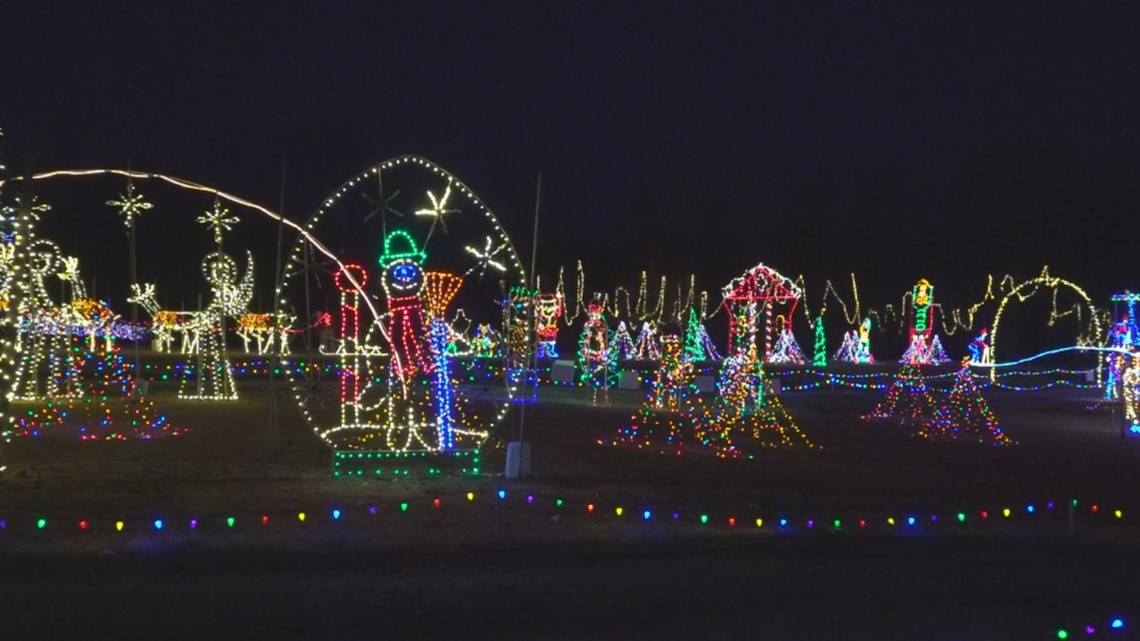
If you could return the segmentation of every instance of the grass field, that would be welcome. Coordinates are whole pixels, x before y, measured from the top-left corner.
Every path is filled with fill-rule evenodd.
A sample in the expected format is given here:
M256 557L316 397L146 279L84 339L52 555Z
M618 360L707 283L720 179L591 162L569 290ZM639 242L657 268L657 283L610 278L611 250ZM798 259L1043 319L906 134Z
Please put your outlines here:
M703 630L744 634L763 623L783 632L754 638L1043 638L1056 620L1075 621L1140 605L1135 576L1140 528L1135 527L1138 440L1122 439L1117 418L1107 406L1091 411L1101 392L1062 387L1038 392L984 391L1002 426L1020 445L1000 448L923 441L897 425L861 421L883 392L846 389L784 392L783 402L819 450L768 450L754 460L723 460L701 453L671 456L596 444L614 433L645 398L642 390L610 390L608 406L593 406L585 389L544 387L525 411L525 439L532 447L531 478L505 481L503 442L514 437L518 416L513 414L485 450L479 476L332 477L332 453L303 421L288 392L271 393L264 384L246 381L239 402L181 402L171 387L154 388L153 397L174 424L191 427L187 435L142 441L84 443L60 436L18 439L6 446L0 488L0 542L11 595L54 592L89 570L142 590L159 589L139 565L176 569L223 590L263 589L271 580L256 568L275 568L291 579L318 574L405 603L444 594L484 605L473 617L486 635L440 621L422 628L406 609L389 620L398 637L691 638ZM732 617L723 621L706 612L690 621L679 616L688 600L670 600L668 585L715 592L720 584L703 571L717 571L734 585L719 597ZM598 629L581 628L570 607L595 608L631 589L627 623L614 612L597 612ZM479 590L485 588L558 614L550 621L535 613L519 615L515 628L498 618L515 610ZM401 584L371 583L378 575L388 575L395 557L401 570L436 577L395 598ZM372 638L363 618L344 613L342 634L315 638ZM178 611L177 636L203 633L189 612ZM902 522L910 514L919 519L915 527L887 526L886 517ZM208 599L212 589L196 584L191 601ZM142 626L162 630L162 617L141 618ZM108 554L121 559L111 571L97 563ZM1067 507L1074 497L1080 501L1070 530ZM530 593L528 585L549 589L549 600ZM79 614L97 621L101 612L92 606ZM833 615L816 620L812 603ZM1033 635L1018 636L1022 625L1036 626ZM326 598L299 587L306 599Z

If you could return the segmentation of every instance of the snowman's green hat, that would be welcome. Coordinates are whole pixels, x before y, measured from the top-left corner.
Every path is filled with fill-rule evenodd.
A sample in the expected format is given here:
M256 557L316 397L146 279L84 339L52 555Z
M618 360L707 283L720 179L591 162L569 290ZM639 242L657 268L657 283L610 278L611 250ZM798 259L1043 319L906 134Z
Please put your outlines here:
M384 244L384 252L377 262L383 266L399 260L409 259L421 265L426 257L426 253L422 249L418 249L415 242L410 234L403 230L394 230L385 237Z

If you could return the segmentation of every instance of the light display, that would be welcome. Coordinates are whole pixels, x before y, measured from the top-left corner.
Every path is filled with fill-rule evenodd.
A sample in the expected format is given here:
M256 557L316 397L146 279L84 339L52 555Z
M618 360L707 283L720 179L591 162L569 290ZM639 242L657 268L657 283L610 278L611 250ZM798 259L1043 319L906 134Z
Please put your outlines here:
M501 338L497 330L487 323L482 323L476 327L474 336L471 340L471 346L473 355L478 358L489 358L501 356Z
M757 347L753 344L747 352L730 355L724 359L717 382L717 397L709 405L697 432L702 444L713 448L718 456L729 458L754 456L758 449L777 447L815 447L786 410L779 398L770 388L765 378Z
M151 333L153 350L160 353L173 351L173 345L177 334L182 336L181 354L191 354L190 334L186 326L192 313L167 310L162 309L156 298L156 289L154 283L141 284L131 284L132 296L128 297L128 302L137 303L152 317Z
M124 225L133 230L137 220L144 212L153 208L153 204L146 201L141 194L136 192L133 180L128 177L127 188L125 193L119 196L117 200L106 201L107 205L118 208L120 214L123 218Z
M661 352L659 344L657 323L652 320L647 320L642 323L642 326L634 343L633 352L631 356L632 360L640 361L653 362L660 360L661 356Z
M559 293L553 294L539 294L534 301L535 329L537 348L536 359L556 359L560 357L557 351L558 321L563 313L563 298Z
M1050 275L1047 265L1037 277L1008 287L998 306L989 336L990 350L994 361L999 361L999 341L1000 323L1010 302L1023 303L1039 292L1051 293L1051 307L1046 326L1053 326L1062 318L1074 316L1078 327L1074 342L1077 347L1104 345L1105 334L1100 314L1095 312L1091 299L1084 290L1070 281ZM1077 300L1067 310L1059 307L1059 295L1063 290L1076 294ZM991 381L996 380L996 368L991 368ZM1098 367L1098 378L1101 371Z
M870 347L870 334L872 322L870 317L866 317L857 330L852 330L845 333L842 344L833 357L835 361L863 364L875 363Z
M528 342L533 305L528 292L525 315L515 316L502 303L527 280L509 238L492 213L463 183L432 163L414 156L404 156L369 167L333 192L304 226L305 230L329 236L340 234L341 253L354 257L380 254L367 274L358 269L339 275L341 330L336 348L340 402L326 402L319 375L286 371L293 382L297 402L310 425L334 450L334 475L395 474L419 461L436 469L451 468L467 473L478 473L479 449L494 425L504 418L519 383L506 373L507 356L524 365L531 359L517 347ZM315 278L319 287L325 278L309 256L313 241L301 240L293 249L279 293L282 309L303 302ZM383 205L360 226L359 198ZM352 236L342 235L347 226L321 225L337 216L354 219ZM366 280L382 291L379 309L370 302L376 297L363 289ZM399 210L415 214L402 218L398 229L391 224ZM301 348L295 345L286 366L300 358ZM312 317L311 308L294 312L298 317ZM375 252L377 242L383 241L383 252ZM510 322L500 327L505 315L510 315Z
M729 356L748 351L750 345L755 343L758 330L759 313L763 312L765 319L763 359L766 363L771 358L773 343L772 317L777 307L789 307L783 315L789 322L802 295L802 289L791 280L761 263L726 284L722 291L724 298L723 304L729 315Z
M603 315L603 306L600 300L596 300L587 305L587 317L579 340L578 359L579 381L583 385L592 389L592 402L597 404L600 390L604 402L608 402L608 389L616 384L617 372L616 354L612 344L612 336Z
M1124 420L1130 434L1140 434L1140 389L1140 353L1133 353L1128 358L1128 364L1124 369L1121 375L1121 398L1124 410Z
M885 398L868 414L861 417L867 420L891 420L903 425L923 425L935 416L937 406L927 386L919 366L907 364L900 368L895 379L887 391Z
M909 344L899 362L913 365L938 364L949 362L941 346L940 339L933 331L934 321L934 287L925 279L920 279L912 290L910 298L911 316L911 324L909 330Z
M974 338L968 346L970 356L968 361L970 365L987 365L992 364L992 360L989 347L987 343L987 329L983 326L978 336Z
M955 378L955 382L946 400L938 409L934 417L920 428L918 435L928 439L964 442L974 442L987 445L1004 446L1013 445L1014 441L1001 430L995 416L978 389L969 370L969 361L965 358Z
M695 376L692 365L685 357L679 337L673 334L664 334L661 338L662 350L661 359L649 392L637 413L631 416L629 425L619 429L616 443L631 444L639 448L655 449L661 453L681 454L683 444L696 435L698 424L704 414L704 407L695 383Z
M612 347L618 360L623 361L627 361L632 360L634 349L634 342L626 322L623 320L618 322L618 325L614 335Z
M783 322L783 317L778 317L777 324L777 339L771 348L768 362L772 364L792 364L801 365L806 363L806 358L798 344L789 326Z
M536 293L523 286L515 286L509 292L503 308L504 356L509 379L518 385L528 378L534 352L533 345L530 339L531 325L535 312L534 303Z
M220 252L213 252L205 257L202 264L202 274L211 288L211 299L204 310L188 313L184 329L190 336L189 343L196 358L192 382L189 377L181 379L179 398L194 400L236 400L238 396L233 380L232 368L226 353L224 330L224 318L244 315L253 295L253 255L247 251L247 268L239 280L237 265L232 258Z
M928 338L920 333L912 336L907 349L900 359L899 363L912 364L938 365L951 362L942 347L939 335L934 335L927 343Z
M291 326L296 320L295 316L287 314L281 314L275 319L273 314L265 313L243 313L237 319L235 331L243 342L243 351L248 354L250 350L250 340L254 341L257 355L265 355L273 351L280 355L287 355L289 346L288 337Z
M38 407L28 410L16 420L14 434L18 436L41 436L62 430L75 431L82 440L100 440L149 439L164 435L177 436L185 433L186 429L173 427L164 415L158 413L152 401L141 394L131 365L125 361L117 347L104 348L100 346L93 352L81 348L81 339L74 336L71 352L76 366L71 379L75 393L47 400Z
M1118 322L1114 323L1108 335L1108 346L1118 351L1109 354L1104 358L1103 375L1105 394L1104 398L1109 400L1119 398L1120 377L1128 364L1128 353L1140 348L1140 328L1136 322L1135 305L1140 296L1127 291L1122 293L1113 295L1111 299L1115 308L1122 302L1125 306L1125 311Z
M74 393L74 370L76 366L70 347L70 333L68 329L73 318L65 306L53 300L49 294L46 281L48 277L59 273L60 252L56 244L45 239L33 240L22 252L26 256L19 279L14 281L13 293L18 294L14 317L16 328L14 351L18 355L9 397L13 400L35 401L66 396ZM33 229L36 218L29 209L23 224L29 229Z
M720 355L710 337L701 316L695 308L690 308L686 325L684 346L685 358L692 362L719 361Z
M822 309L817 317L814 324L813 366L819 367L823 367L827 365L826 339L823 318L824 310Z

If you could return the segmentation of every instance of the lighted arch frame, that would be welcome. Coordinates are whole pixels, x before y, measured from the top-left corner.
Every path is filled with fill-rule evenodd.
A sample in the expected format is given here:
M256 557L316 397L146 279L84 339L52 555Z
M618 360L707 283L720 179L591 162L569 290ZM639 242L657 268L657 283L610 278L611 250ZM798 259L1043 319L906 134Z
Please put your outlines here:
M449 181L453 193L457 192L474 204L490 224L492 230L503 243L508 267L520 283L527 283L526 274L511 239L494 214L465 183L446 170L418 155L403 155L379 163L364 170L347 180L328 196L303 226L304 233L311 233L318 223L346 196L352 193L366 181L376 180L379 172L403 166L417 166ZM303 406L300 398L296 398L299 407L312 428L328 442L327 436L344 428L322 429L313 423L313 418ZM381 329L384 341L390 340L381 323L381 314L366 296L361 292L362 299L366 301L373 316L372 323ZM500 423L511 406L508 402L501 405L491 425ZM302 262L302 244L297 242L291 253L291 261ZM283 277L279 294L286 289L294 271L287 269ZM507 385L508 398L514 398L518 386L512 382ZM292 367L285 370L292 376ZM344 265L338 261L337 265L343 269Z
M1054 291L1060 286L1066 287L1077 293L1089 308L1092 325L1093 336L1082 339L1078 333L1077 346L1097 346L1103 341L1103 330L1100 319L1090 298L1082 288L1067 280L1050 276L1047 265L1038 277L1029 280L1015 286L1002 299L996 312L990 337L990 347L994 363L998 363L997 352L1000 321L1007 304L1016 297L1017 302L1024 302L1036 294L1043 287ZM990 374L991 381L995 381L997 368L992 365L981 365L991 367ZM1050 322L1054 321L1055 307L1051 311ZM1029 292L1022 292L1028 288L1032 288Z
M211 194L223 200L255 211L298 232L301 236L322 254L336 263L342 271L346 265L322 243L309 232L309 226L304 227L265 207L251 201L215 188L203 185L187 180L162 174L116 169L88 169L86 170L57 170L35 174L30 177L15 177L5 181L0 180L0 187L9 182L24 180L36 181L62 177L80 177L114 175L122 176L131 179L155 179L184 189ZM377 310L364 296L362 286L349 273L348 281L362 296L375 316L379 316ZM281 296L280 288L276 295Z
M9 182L29 180L38 181L59 178L105 176L112 175L121 176L134 180L156 180L184 189L210 194L221 200L250 209L263 215L277 223L286 225L299 233L301 237L323 255L331 260L343 271L345 264L306 228L265 207L251 201L218 189L180 178L156 173L117 169L79 169L77 170L56 170L34 174L29 177L13 177L6 181L0 181L0 187ZM350 273L347 277L350 286L358 292L372 313L374 319L379 319L379 314L375 307L365 294L362 286ZM283 285L275 292L279 300L282 295ZM387 336L384 328L379 325L379 330L387 341ZM10 418L0 414L0 419Z

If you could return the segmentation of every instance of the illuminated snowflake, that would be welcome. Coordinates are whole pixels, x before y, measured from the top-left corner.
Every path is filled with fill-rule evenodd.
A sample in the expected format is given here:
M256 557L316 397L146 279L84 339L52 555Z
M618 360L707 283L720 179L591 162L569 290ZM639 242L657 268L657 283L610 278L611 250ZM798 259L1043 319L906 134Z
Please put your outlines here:
M479 273L479 277L481 280L488 267L492 267L502 273L506 271L506 266L493 258L508 247L507 243L503 242L499 246L492 249L492 238L488 236L483 250L481 251L470 246L465 247L466 252L476 257L477 261L476 265L467 271L464 276L469 275L478 269Z
M153 208L153 204L146 202L142 195L135 192L133 182L128 181L126 193L120 196L118 200L105 201L107 205L119 208L119 213L124 217L124 223L128 228L132 227L136 219L140 216L147 210Z
M215 199L213 209L198 217L197 221L210 227L214 234L214 239L216 243L221 243L223 232L232 228L238 221L237 217L228 217L229 210L221 206L219 200Z
M445 233L447 229L444 216L451 213L458 213L459 209L447 209L446 206L451 193L451 181L449 180L448 184L443 194L439 199L429 190L427 194L432 203L432 208L428 209L421 209L414 212L416 216L429 216L433 218L432 226L433 230L437 223L442 227Z

